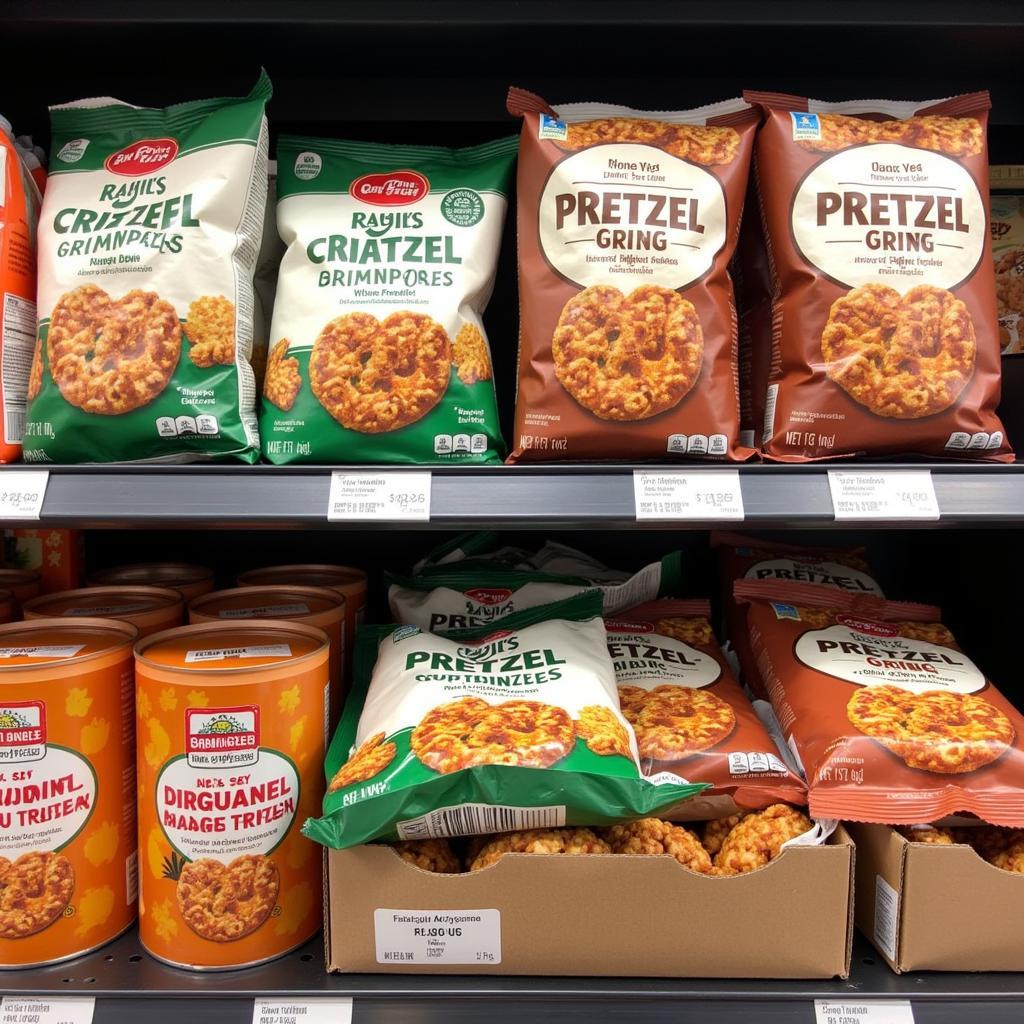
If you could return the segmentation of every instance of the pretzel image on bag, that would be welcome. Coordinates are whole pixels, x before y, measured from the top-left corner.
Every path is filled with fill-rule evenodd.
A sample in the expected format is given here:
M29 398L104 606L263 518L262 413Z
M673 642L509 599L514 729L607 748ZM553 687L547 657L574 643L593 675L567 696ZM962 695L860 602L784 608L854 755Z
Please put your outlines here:
M663 815L674 820L698 820L715 815L726 817L743 810L757 810L781 801L798 804L806 803L806 787L779 756L773 742L726 663L711 628L709 601L664 599L647 602L605 618L608 650L614 665L623 715L634 729L644 774L658 778L663 771L691 782L710 782L712 789ZM603 737L600 733L586 741L591 747Z
M735 248L757 118L755 110L739 98L687 111L643 111L608 104L578 103L554 106L524 89L509 90L508 111L523 118L518 177L518 225L521 327L513 462L567 459L698 457L719 460L747 459L753 452L739 443L736 312L727 266Z
M810 816L894 824L924 824L958 812L968 812L991 824L1024 827L1024 719L958 646L935 606L891 601L810 584L744 580L735 583L736 600L747 604L751 643L758 667L788 744L801 760L808 780Z
M905 454L1011 461L1012 453L996 411L1000 385L1000 348L990 236L986 131L990 100L985 92L932 101L865 100L834 104L782 94L749 92L744 97L763 108L765 119L756 147L756 180L773 278L772 350L765 403L763 453L772 460L798 462L839 456Z

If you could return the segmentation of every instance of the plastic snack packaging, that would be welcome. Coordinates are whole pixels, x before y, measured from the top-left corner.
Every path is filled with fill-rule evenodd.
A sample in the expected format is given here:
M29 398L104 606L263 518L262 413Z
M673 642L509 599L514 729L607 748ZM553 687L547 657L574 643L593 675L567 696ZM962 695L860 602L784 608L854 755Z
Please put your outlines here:
M977 93L932 101L871 100L831 103L780 94L751 92L745 98L761 105L766 119L757 139L755 171L773 285L772 349L765 406L762 453L774 461L799 462L843 456L916 454L935 457L1012 461L1013 455L996 411L1000 393L1000 351L990 233L987 152L988 93Z
M0 115L0 432L0 463L15 462L21 457L25 424L27 393L34 346L36 311L36 271L37 229L41 200L39 188L14 140L10 123Z
M480 318L492 291L515 154L514 137L463 149L379 144L284 136L278 142L278 226L285 244L275 300L261 418L264 457L277 464L299 462L488 463L503 456L490 349Z
M927 824L958 812L968 812L992 824L1024 827L1024 719L958 646L935 606L890 601L812 584L743 580L735 584L736 599L747 604L752 649L786 739L804 767L809 789L810 816L898 824Z
M736 309L728 265L735 250L758 114L739 97L692 110L644 111L597 102L553 105L525 90L512 88L508 96L508 112L523 117L518 174L518 247L521 328L514 442L510 462L568 459L660 459L684 456L721 461L748 458L753 451L740 445Z
M355 687L328 753L326 768L328 783L323 816L305 823L305 834L330 847L343 848L377 839L413 839L610 823L648 815L697 793L705 787L672 781L657 785L642 777L633 731L619 709L614 670L606 649L599 594L588 594L511 615L483 627L436 636L413 626L363 627L357 641Z
M259 454L255 406L255 384L250 362L253 337L253 274L264 218L268 129L264 109L272 91L264 72L246 97L192 101L161 109L138 108L110 98L84 100L51 108L52 154L39 231L38 333L30 380L25 459L32 462L183 461L231 456L253 463Z

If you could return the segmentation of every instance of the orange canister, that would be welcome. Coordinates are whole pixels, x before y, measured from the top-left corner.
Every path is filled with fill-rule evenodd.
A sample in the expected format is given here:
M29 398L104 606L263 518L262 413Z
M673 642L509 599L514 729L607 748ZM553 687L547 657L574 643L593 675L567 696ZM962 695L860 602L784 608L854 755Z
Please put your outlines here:
M336 591L346 598L346 644L343 681L345 691L350 684L356 630L363 620L367 596L367 573L359 568L330 564L296 564L266 567L247 571L237 577L237 586L272 585L296 585L328 588Z
M329 638L322 630L296 622L269 620L207 623L185 626L145 638L136 645L140 840L144 862L140 871L139 934L142 945L155 957L170 964L198 970L230 969L268 961L307 941L321 926L321 859L318 847L299 833L305 818L318 814L323 793L324 727L328 689Z
M184 602L180 593L174 589L139 586L135 587L101 587L97 586L48 594L35 598L23 606L24 619L93 617L114 619L130 623L137 628L140 637L181 625L184 617Z
M21 605L35 597L41 593L41 573L37 570L2 568L0 572L0 588L10 592L14 598L16 615L20 615Z
M88 586L113 586L140 585L173 589L181 593L186 604L194 598L213 590L215 585L213 569L194 564L173 562L154 562L123 565L95 571L87 577Z
M132 647L138 632L130 624L95 618L43 619L0 626L0 968L24 967L58 962L87 952L115 938L135 921L138 871L135 809L135 751Z
M194 599L188 606L189 623L233 621L248 619L277 619L300 622L322 629L330 637L330 710L327 740L339 720L345 693L342 675L342 666L347 639L345 630L346 598L333 589L301 586L252 586L212 592Z

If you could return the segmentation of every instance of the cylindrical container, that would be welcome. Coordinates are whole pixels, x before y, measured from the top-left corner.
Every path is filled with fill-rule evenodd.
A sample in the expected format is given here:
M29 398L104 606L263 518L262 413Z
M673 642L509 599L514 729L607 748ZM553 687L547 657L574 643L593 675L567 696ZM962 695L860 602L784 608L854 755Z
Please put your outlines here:
M114 619L130 623L137 628L140 637L181 625L184 617L184 602L180 593L172 588L140 587L93 587L59 592L38 597L24 604L23 613L25 620L53 617L58 618L90 617Z
M276 585L296 585L328 588L336 591L346 598L346 648L344 658L343 686L346 692L351 682L352 662L356 630L363 620L367 596L367 575L365 571L352 567L330 564L297 564L266 567L247 571L237 577L237 586Z
M11 591L0 589L0 624L12 622L17 618L17 603Z
M138 632L128 623L92 618L43 619L0 626L0 966L7 968L54 963L89 952L114 938L135 921L138 873L135 792L135 748L132 647Z
M338 723L345 694L342 670L346 639L345 628L346 598L333 589L300 586L254 586L211 592L193 600L188 607L189 623L252 619L277 619L300 622L322 629L330 637L330 709L326 741Z
M324 727L328 689L329 638L323 631L300 623L269 620L196 624L152 635L136 645L139 790L139 837L144 859L140 871L139 930L141 944L155 957L167 963L198 970L230 969L268 961L309 940L321 924L321 860L318 847L299 832L305 818L319 813L323 793Z
M0 572L0 588L9 591L13 596L15 603L15 609L16 617L20 615L22 604L41 594L41 573L37 570L30 570L3 568Z
M149 586L173 589L180 592L186 604L194 598L213 590L215 585L213 569L188 563L164 562L123 565L99 570L88 575L87 582L88 586Z

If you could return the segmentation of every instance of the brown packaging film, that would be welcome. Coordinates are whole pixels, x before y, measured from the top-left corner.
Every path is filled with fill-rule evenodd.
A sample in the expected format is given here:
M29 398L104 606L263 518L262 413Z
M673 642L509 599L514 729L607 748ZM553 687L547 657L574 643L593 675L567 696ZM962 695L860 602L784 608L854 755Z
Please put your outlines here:
M757 668L757 663L751 648L747 623L747 605L738 603L732 590L736 580L771 580L812 583L858 594L884 595L874 578L861 547L818 548L724 532L713 532L710 543L718 550L719 577L728 638L739 661L742 680L757 698L768 699Z
M740 446L736 316L728 265L736 244L758 114L739 98L690 111L641 111L601 104L570 104L555 108L528 91L512 88L508 98L508 111L523 118L518 175L518 242L520 309L518 388L511 462L563 459L654 459L685 455L720 460L748 458L752 450Z
M969 812L994 825L1024 827L1024 719L962 651L934 606L887 601L810 584L740 581L734 586L737 600L749 603L748 620L753 654L784 734L804 766L809 789L809 812L812 817L897 824L928 823L957 812Z
M771 460L797 462L841 456L903 454L1011 461L1012 453L995 410L1000 396L1000 351L990 237L986 131L990 101L986 92L921 103L879 100L832 104L781 94L749 92L745 98L762 106L766 117L757 141L756 178L774 285L772 353L767 393L763 452Z
M729 816L739 810L760 809L780 801L796 804L806 803L806 786L781 760L769 735L725 662L711 628L709 602L702 600L656 600L605 619L609 653L614 664L623 714L635 730L643 773L651 777L667 771L691 782L709 782L713 788L663 814L677 821ZM586 739L592 749L601 736Z

